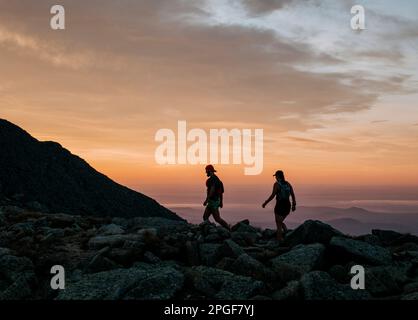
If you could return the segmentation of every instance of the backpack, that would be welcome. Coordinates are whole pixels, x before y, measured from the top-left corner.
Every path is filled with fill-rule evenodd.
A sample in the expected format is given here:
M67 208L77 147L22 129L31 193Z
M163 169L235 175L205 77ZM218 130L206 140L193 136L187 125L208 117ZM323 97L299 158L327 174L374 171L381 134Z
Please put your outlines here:
M291 187L289 183L287 182L278 182L279 186L279 190L277 195L278 195L280 199L285 200L289 199L289 198L291 194Z
M224 194L224 186L222 181L218 178L218 180L216 188L217 194L220 195Z
M220 195L224 194L224 187L223 182L218 178L220 177L215 176L209 179L214 179L214 182L216 194L218 196L222 196Z

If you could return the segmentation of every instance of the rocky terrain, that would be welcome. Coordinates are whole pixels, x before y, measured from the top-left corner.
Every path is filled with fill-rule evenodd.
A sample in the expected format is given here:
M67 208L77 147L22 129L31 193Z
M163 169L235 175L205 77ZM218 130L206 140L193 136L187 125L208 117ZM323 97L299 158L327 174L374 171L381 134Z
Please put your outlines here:
M374 230L372 234L356 237L347 236L320 221L308 221L289 233L283 243L276 243L274 230L260 230L251 226L247 220L233 226L232 231L207 223L192 225L185 222L155 217L126 218L114 217L81 216L62 214L46 214L9 205L0 206L0 300L36 300L41 299L71 300L168 299L189 300L204 299L321 300L418 299L418 237L389 231ZM50 286L51 275L50 270L53 265L63 265L66 273L66 290L52 290ZM361 264L366 270L365 290L354 290L350 288L351 266Z
M84 215L136 217L141 216L156 216L180 220L178 216L149 197L118 184L106 176L98 172L85 161L64 148L56 142L40 142L25 131L7 120L0 119L0 201L5 198L15 201L21 206L30 209L45 212L61 212L71 214L75 213Z

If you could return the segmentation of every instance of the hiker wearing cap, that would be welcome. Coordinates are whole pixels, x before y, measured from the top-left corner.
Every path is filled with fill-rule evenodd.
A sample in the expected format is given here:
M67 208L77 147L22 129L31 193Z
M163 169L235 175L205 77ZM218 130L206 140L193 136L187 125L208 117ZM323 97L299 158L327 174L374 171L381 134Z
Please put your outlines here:
M287 228L284 222L285 218L290 214L290 210L295 211L296 209L296 200L293 188L290 183L286 181L284 175L283 171L278 170L273 176L276 178L276 182L274 184L272 193L270 196L262 205L263 208L272 200L276 197L276 204L274 209L275 217L277 228L277 238L279 241L283 240L283 233L287 233ZM290 195L292 198L292 205L290 199Z
M223 197L224 189L222 181L215 175L216 171L212 165L208 165L205 169L207 176L209 177L206 182L207 191L207 195L206 199L203 204L206 208L203 217L203 221L208 221L210 216L212 215L216 222L217 222L224 227L229 230L230 228L229 226L220 216L219 208L223 208Z

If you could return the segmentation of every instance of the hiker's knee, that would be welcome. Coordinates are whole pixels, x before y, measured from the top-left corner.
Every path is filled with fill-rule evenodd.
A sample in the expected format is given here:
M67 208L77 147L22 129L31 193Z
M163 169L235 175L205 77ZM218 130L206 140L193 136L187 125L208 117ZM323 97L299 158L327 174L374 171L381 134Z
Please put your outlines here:
M220 222L218 221L222 220L220 216L220 214L218 210L214 210L213 214L212 214L215 220L215 221Z
M209 220L209 218L211 214L211 213L207 207L203 215L203 220L205 221Z

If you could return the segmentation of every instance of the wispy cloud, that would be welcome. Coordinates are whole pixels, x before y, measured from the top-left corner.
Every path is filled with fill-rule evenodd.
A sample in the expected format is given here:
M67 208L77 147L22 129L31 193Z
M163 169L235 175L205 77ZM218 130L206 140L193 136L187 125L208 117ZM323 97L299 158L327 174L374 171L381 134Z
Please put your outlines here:
M53 46L43 41L32 36L25 35L9 30L3 26L0 26L0 45L8 49L17 51L20 54L27 54L32 55L42 60L50 63L56 66L60 66L78 69L91 64L93 60L90 55L83 53L72 53L55 45Z

